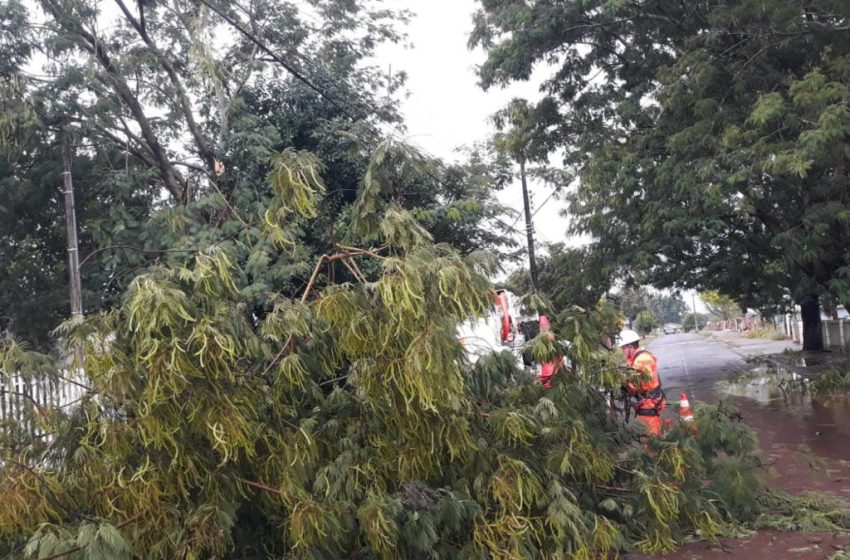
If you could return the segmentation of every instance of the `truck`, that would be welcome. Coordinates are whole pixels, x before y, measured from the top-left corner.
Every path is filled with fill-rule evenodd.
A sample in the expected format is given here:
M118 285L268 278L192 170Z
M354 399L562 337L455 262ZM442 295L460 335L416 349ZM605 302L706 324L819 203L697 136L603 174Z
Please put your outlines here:
M465 350L470 363L474 364L483 356L490 353L508 350L514 355L518 367L535 372L542 383L548 387L560 360L566 366L564 359L537 365L524 355L528 342L541 331L549 330L549 321L545 315L531 316L524 312L517 296L506 289L496 289L493 294L493 304L489 313L483 317L469 319L458 326L458 337Z
M458 328L458 338L466 350L467 356L471 363L476 363L483 355L508 349L517 357L518 365L522 366L522 352L527 340L522 324L531 319L524 316L517 296L505 289L496 289L493 294L493 304L489 312L483 317L469 319L460 324Z

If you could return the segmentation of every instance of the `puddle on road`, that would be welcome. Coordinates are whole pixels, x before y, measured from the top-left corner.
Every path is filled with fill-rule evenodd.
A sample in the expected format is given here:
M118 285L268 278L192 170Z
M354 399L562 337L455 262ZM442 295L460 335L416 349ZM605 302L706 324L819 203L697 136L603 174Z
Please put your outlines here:
M805 397L810 396L807 390L808 380L796 373L782 369L770 364L764 364L750 371L718 382L717 386L719 393L734 396L748 398L764 406L779 406L783 408L807 405Z
M741 409L745 421L762 432L769 431L772 442L794 446L807 445L819 456L850 461L850 447L846 443L850 437L850 395L813 396L808 389L807 379L798 374L770 364L764 364L746 373L718 382L715 388L718 396L730 395Z

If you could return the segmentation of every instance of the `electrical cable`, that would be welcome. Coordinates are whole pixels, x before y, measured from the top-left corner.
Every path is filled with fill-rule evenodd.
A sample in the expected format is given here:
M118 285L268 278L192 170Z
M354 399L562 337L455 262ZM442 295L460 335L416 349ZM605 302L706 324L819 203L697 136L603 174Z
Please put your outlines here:
M328 102L354 123L363 123L377 137L388 135L410 150L413 155L417 155L445 170L445 165L442 159L400 133L397 126L384 131L364 117L358 116L351 108L331 94L328 89L318 84L315 75L311 76L303 68L298 68L278 55L239 22L208 0L198 0L218 15L249 41L254 44L293 77ZM369 100L365 99L345 80L334 76L326 75L323 80L339 89L339 81L345 85L345 98L355 100L359 106L353 109L366 115L374 114L374 109ZM323 67L293 48L289 51L313 69ZM511 225L499 219L494 220L500 225L517 234L525 235L526 231L515 228L522 215ZM426 168L422 172L443 187L448 188L443 180ZM558 189L556 189L532 215L536 214L552 197ZM233 4L250 18L250 13L237 3Z
M556 187L549 196L545 199L541 205L534 210L531 214L532 219L554 196L554 195L558 193L561 187ZM516 226L521 219L523 219L523 215L521 213L516 219L511 226L512 230Z
M445 166L441 159L417 143L402 135L396 127L386 131L380 130L376 125L361 117L357 116L346 107L343 102L331 96L329 92L315 83L311 76L283 59L231 17L225 14L222 9L213 5L209 0L198 0L221 17L247 39L253 43L293 76L297 80L329 102L343 114L354 122L362 122L374 134L379 137L388 134L413 152L432 162L437 164L444 170ZM325 76L327 81L333 83L340 81L344 83L346 97L355 99L361 107L356 108L368 114L373 112L372 105L345 81L333 76ZM310 66L317 68L322 67L295 49L290 49L293 54ZM446 188L445 182L425 168L425 174L442 186ZM236 4L243 13L248 13L244 8Z

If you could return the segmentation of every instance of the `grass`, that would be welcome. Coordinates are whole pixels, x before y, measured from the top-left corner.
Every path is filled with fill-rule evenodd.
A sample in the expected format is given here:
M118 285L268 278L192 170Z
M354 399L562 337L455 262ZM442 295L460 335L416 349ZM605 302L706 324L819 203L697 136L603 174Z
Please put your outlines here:
M785 340L786 337L784 333L771 326L765 326L758 329L747 331L743 333L743 337L750 339L765 339L778 341Z
M837 368L832 368L824 373L816 377L811 384L810 389L813 394L824 395L833 395L842 394L850 392L850 371Z

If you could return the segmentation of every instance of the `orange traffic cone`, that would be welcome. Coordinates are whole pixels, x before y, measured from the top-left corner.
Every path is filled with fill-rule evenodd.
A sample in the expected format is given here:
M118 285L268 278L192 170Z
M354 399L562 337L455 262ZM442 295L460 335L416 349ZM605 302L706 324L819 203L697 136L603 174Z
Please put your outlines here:
M680 419L684 422L688 423L693 422L694 418L693 413L688 400L687 394L684 392L680 394L679 409Z

